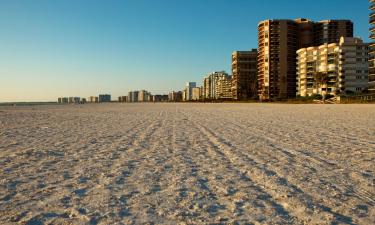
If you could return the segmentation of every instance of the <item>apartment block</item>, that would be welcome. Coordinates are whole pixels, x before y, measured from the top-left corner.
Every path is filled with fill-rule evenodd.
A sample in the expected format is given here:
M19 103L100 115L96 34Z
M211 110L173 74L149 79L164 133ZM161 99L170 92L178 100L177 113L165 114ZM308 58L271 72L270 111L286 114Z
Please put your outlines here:
M192 100L197 101L201 99L201 90L203 90L199 87L194 87L196 88L192 88Z
M315 46L327 43L338 43L341 37L353 37L353 23L348 20L326 20L318 22L314 22L307 19L297 19L295 20L269 20L261 21L258 26L258 92L260 99L285 98L294 98L296 94L296 78L297 49Z
M66 104L69 103L69 98L65 97L59 97L58 99L58 103L62 104Z
M168 101L175 102L183 101L182 100L182 92L180 91L173 91L169 93L168 97Z
M128 93L128 99L127 97L128 102L138 102L138 98L139 92L137 91L131 91L129 92Z
M347 38L341 37L339 43L326 44L316 47L311 47L299 49L297 52L297 95L303 96L310 96L314 94L327 94L334 95L359 94L368 89L369 59L368 50L369 52L368 44L363 43L362 39L356 38Z
M151 101L154 102L167 102L169 97L168 95L152 95L151 97Z
M221 97L225 96L229 96L227 89L229 88L230 98L232 98L231 88L232 82L232 78L224 71L216 71L209 74L204 78L203 85L203 95L205 99L218 99ZM219 89L218 85L222 85Z
M325 20L314 23L314 33L315 37L314 38L315 46L318 46L323 44L338 43L340 38L343 37L353 37L353 22L349 20Z
M142 90L138 92L138 101L141 102L147 102L151 101L151 94L145 90Z
M232 82L231 86L232 97L236 100L243 100L253 98L258 96L258 92L257 88L258 86L257 71L257 49L253 49L250 51L236 51L232 53Z
M232 76L228 76L230 75L226 76L220 76L216 82L215 89L216 99L233 99L232 92L231 87L232 89Z
M196 86L196 82L187 82L185 86L185 96L184 101L189 101L194 99L192 99L193 95L192 91Z
M99 102L111 102L111 95L107 94L100 94L99 97Z
M99 102L99 98L96 96L92 96L88 97L88 102L93 103L98 103Z
M369 55L370 53L369 72L369 89L367 89L371 92L375 92L375 43L374 41L370 43L370 48ZM370 0L370 5L369 10L370 8L371 12L369 16L370 30L370 39L375 40L375 0Z
M118 98L118 102L127 102L127 96L119 96Z

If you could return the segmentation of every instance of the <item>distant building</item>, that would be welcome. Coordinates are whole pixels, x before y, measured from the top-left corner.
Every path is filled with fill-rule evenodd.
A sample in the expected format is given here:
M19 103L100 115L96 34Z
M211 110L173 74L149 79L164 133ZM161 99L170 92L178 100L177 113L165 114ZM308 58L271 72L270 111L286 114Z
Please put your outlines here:
M187 92L185 88L182 92L182 99L183 101L187 101Z
M368 89L369 62L368 50L369 52L368 44L363 43L362 39L356 38L346 38L342 37L339 43L326 44L316 47L302 48L297 51L298 56L297 71L297 95L304 96L310 96L314 94L322 94L324 92L331 95L352 94L359 94Z
M192 88L192 98L191 100L197 101L201 99L201 90L203 90L199 87L194 87L196 88Z
M73 99L75 100L73 100L75 104L80 104L81 102L81 101L80 97L74 97Z
M151 101L154 102L167 102L168 100L168 95L153 95Z
M183 100L188 101L192 100L192 89L196 87L196 82L187 82L185 88L186 93L185 95L185 99Z
M173 91L169 93L168 101L174 102L178 102L182 101L182 95L183 95L181 91Z
M146 102L151 101L150 96L151 96L150 93L145 90L142 90L138 92L138 101L141 102Z
M370 55L369 74L369 88L368 90L375 93L375 41L374 43L375 37L375 0L370 0L370 5L369 9L371 10L369 21L370 23L370 39L372 39L372 41L370 44Z
M226 76L220 76L217 80L215 85L215 89L216 99L233 99L231 88L232 86L232 76L228 76L230 75Z
M258 93L257 62L257 49L253 49L250 51L236 51L232 53L232 86L231 91L232 89L232 95L235 100L244 100L258 97Z
M100 94L99 97L99 102L111 102L111 95L107 94Z
M204 78L203 85L203 95L205 99L218 99L224 96L229 97L231 98L232 94L230 93L228 96L227 90L229 87L229 92L231 92L231 76L230 76L224 71L216 71L209 74Z
M99 102L99 98L96 96L92 96L88 97L88 102L93 103L98 103Z
M127 96L119 96L118 98L118 102L127 102Z
M68 100L69 103L72 104L74 103L74 97L69 97Z
M128 94L128 102L138 102L138 98L139 92L137 91L130 91Z
M69 104L69 99L66 97L62 97L61 99L61 103L67 104L68 102Z

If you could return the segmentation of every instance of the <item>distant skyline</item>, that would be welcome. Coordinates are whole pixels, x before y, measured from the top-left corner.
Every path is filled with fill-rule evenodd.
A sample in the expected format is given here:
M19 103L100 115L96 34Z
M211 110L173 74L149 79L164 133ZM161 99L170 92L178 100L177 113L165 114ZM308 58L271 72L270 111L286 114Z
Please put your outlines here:
M60 0L17 0L0 0L0 102L23 101L56 101L59 96L77 96L84 97L108 93L114 98L121 95L125 95L132 90L146 89L154 94L165 94L173 90L181 90L187 81L193 81L200 85L204 76L210 72L224 70L230 74L231 53L236 50L249 50L257 47L257 25L262 19L285 19L306 18L316 21L328 19L351 19L354 23L354 36L359 37L368 42L369 30L369 2L365 0L356 1L348 0L318 0L314 1L296 0L259 2L242 0L233 1L225 0L111 0L104 1L94 0L76 0L72 1Z

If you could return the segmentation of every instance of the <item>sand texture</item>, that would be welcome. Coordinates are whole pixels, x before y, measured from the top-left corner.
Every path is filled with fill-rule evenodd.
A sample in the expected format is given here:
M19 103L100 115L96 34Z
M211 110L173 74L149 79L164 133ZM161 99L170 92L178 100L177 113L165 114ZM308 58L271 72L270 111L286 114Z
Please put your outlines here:
M362 224L366 225L375 224L375 105L298 105L276 104L117 104L103 104L8 107L0 107L0 224L26 224L30 225L51 224Z

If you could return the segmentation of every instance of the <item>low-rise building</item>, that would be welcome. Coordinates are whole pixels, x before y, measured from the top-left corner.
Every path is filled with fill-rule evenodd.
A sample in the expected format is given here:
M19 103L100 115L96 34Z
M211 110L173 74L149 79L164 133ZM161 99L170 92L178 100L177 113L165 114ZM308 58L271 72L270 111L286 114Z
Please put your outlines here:
M88 102L93 103L98 103L99 102L99 98L96 96L92 96L88 97Z
M169 93L168 101L174 102L178 102L182 101L182 95L183 95L182 91L173 91Z
M127 96L119 96L118 98L118 102L127 102Z
M154 102L167 102L169 98L168 95L153 95L150 97L152 97L151 101Z
M99 97L99 102L111 102L111 95L107 94L100 94Z

